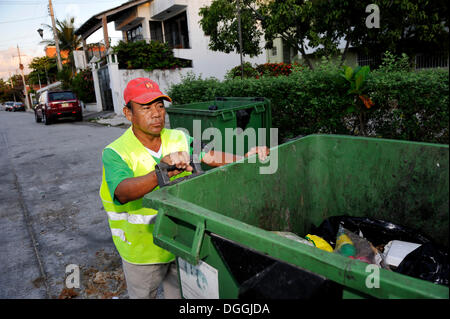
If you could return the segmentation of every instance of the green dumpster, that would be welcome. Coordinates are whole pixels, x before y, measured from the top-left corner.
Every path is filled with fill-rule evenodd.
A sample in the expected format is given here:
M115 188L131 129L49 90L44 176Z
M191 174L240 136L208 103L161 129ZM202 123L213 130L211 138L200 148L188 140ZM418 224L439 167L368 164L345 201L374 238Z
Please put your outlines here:
M167 109L171 128L182 128L187 130L191 136L195 136L197 131L202 134L201 142L205 145L214 140L214 136L205 129L210 128L216 128L220 133L221 140L220 141L221 145L216 145L216 150L224 151L239 155L244 155L252 146L261 145L269 145L269 129L272 125L271 118L271 107L270 100L260 97L218 97L214 100L205 102L180 105L173 105ZM201 125L196 132L193 124L196 119ZM226 143L227 134L229 134L231 143ZM242 142L243 147L238 147L239 140ZM260 131L257 129L265 129Z
M279 294L273 297L300 298L330 297L343 298L449 298L448 287L382 269L367 271L368 264L302 244L269 231L288 231L304 237L313 226L317 226L328 217L342 215L368 217L385 220L417 230L429 236L438 243L448 247L449 196L449 145L331 135L311 135L271 149L270 161L279 160L275 174L260 174L260 169L269 163L249 163L251 158L227 165L148 194L144 198L144 205L159 210L154 230L154 239L156 244L177 255L183 298L235 298L258 297L255 287L270 294L277 290L293 293L288 296ZM370 277L377 275L378 285L370 285Z

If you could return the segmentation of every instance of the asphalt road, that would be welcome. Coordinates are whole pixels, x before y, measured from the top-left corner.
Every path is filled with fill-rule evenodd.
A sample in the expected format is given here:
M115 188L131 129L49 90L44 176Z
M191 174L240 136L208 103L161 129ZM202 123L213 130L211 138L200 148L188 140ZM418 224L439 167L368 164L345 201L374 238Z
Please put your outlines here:
M127 298L121 267L120 258L113 244L106 217L98 193L102 175L101 152L104 147L123 133L123 128L109 127L83 122L74 122L66 121L46 126L41 123L35 123L33 113L25 112L12 113L0 110L0 263L0 298L60 298L64 297L85 298ZM79 288L67 289L66 281L76 286L79 277Z

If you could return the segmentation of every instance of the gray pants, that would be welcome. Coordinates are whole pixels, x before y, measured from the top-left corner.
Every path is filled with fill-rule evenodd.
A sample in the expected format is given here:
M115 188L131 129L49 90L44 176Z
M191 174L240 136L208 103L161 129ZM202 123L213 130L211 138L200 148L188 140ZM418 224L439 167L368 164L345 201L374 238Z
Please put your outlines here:
M162 282L165 299L179 299L181 298L176 264L173 262L165 264L141 265L137 265L129 263L122 259L124 273L127 285L128 294L130 299L155 299L157 294L158 288Z

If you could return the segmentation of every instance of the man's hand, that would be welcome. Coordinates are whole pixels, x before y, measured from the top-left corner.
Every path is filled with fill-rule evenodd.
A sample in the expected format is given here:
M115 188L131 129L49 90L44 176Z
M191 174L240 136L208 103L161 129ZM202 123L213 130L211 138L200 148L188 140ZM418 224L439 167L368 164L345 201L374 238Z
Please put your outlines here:
M258 157L260 161L264 161L266 159L270 152L269 148L268 148L265 146L259 146L255 147L252 147L249 152L244 155L246 157L248 157L254 154L258 154Z
M179 151L181 152L175 152L167 155L162 158L161 161L169 165L175 165L177 169L172 171L167 172L170 178L171 177L175 175L177 175L184 171L192 172L194 170L193 169L190 165L190 158L189 153Z

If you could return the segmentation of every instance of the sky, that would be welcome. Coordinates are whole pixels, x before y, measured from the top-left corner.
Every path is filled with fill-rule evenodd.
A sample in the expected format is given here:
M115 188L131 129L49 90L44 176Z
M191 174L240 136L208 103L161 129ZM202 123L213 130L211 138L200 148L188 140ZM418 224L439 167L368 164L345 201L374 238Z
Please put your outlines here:
M40 28L44 30L44 39L53 39L53 34L44 25L46 24L51 25L51 19L48 10L48 0L0 0L0 77L5 80L15 73L20 74L17 46L19 46L20 52L25 69L25 74L29 73L28 64L34 57L45 56L44 50L45 44L39 44L42 40L37 31ZM61 20L71 16L75 16L75 25L77 28L91 17L96 14L127 2L127 0L52 0L55 18ZM114 30L114 23L108 23L108 32L113 44L119 41L122 33ZM92 43L97 42L103 39L103 34L102 29L100 29L87 39L87 43Z

